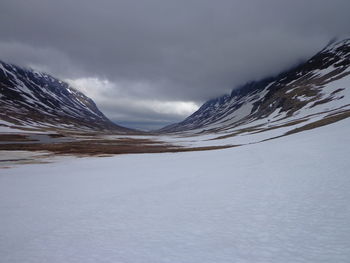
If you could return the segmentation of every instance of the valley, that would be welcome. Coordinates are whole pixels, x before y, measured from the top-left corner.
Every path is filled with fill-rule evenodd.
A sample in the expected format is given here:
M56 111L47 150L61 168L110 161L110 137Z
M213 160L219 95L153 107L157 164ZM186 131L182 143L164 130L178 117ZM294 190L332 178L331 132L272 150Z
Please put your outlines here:
M113 123L100 111L91 99L51 76L4 63L0 63L0 110L0 255L3 262L189 262L287 262L348 262L350 255L350 212L348 205L350 198L349 156L350 148L350 40L344 40L330 45L302 64L276 76L246 84L229 94L207 102L197 111L183 121L151 132L132 130Z

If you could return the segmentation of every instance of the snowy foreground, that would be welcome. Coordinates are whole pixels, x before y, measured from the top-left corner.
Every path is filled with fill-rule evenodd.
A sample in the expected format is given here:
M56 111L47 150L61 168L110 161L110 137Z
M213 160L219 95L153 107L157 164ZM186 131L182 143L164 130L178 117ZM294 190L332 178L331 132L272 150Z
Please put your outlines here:
M101 158L63 158L51 164L20 165L13 168L0 170L0 262L85 262L129 262L133 263L184 262L279 262L350 262L350 119L331 125L265 142L224 150L184 153L129 155Z

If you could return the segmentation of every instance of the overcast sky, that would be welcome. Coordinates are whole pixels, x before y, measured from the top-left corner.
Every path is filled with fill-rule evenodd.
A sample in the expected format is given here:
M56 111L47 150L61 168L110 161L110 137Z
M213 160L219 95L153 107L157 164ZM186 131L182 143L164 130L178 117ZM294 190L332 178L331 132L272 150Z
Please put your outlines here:
M113 121L130 125L138 124L150 127L179 121L196 110L199 105L209 99L229 92L234 88L246 82L277 73L307 58L325 46L331 38L338 37L343 38L349 36L350 22L350 0L216 0L73 0L0 0L0 59L5 61L35 68L49 73L66 80L95 100L102 111Z

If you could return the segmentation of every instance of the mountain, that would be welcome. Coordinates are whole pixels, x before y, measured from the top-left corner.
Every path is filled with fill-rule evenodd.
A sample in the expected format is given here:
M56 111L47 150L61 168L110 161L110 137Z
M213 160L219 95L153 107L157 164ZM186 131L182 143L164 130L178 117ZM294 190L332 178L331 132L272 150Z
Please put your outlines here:
M82 93L71 87L66 83L47 74L5 63L0 61L0 126L24 129L55 130L59 129L97 131L110 131L124 133L132 130L117 125L113 123L102 113L99 110L93 101Z
M231 130L246 124L251 127L270 127L293 121L295 123L312 120L319 121L325 118L329 120L331 115L333 119L348 117L350 101L350 38L329 45L306 62L277 76L249 83L237 89L234 89L230 95L226 95L209 101L202 105L200 109L180 123L175 124L164 127L159 132L169 133L190 131L194 133L219 132Z
M206 102L200 109L180 123L167 126L157 132L162 133L174 133L178 132L195 134L212 133L237 133L237 129L253 132L288 126L289 127L302 124L317 126L322 125L348 117L350 113L350 38L329 45L304 63L278 75L249 83L233 90L230 94ZM5 63L0 61L0 128L9 127L13 128L41 130L56 130L105 131L115 133L128 133L133 131L113 123L102 114L92 100L66 83L46 74Z

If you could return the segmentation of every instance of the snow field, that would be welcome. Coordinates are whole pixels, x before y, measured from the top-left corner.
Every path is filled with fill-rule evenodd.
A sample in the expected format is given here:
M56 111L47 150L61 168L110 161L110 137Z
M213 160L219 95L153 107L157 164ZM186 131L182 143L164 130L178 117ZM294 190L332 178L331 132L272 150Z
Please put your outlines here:
M124 155L107 158L63 158L56 163L19 166L0 170L0 253L2 262L192 262L346 262L350 257L350 178L349 174L350 138L350 120L347 119L331 125L270 141L225 150L169 154Z

